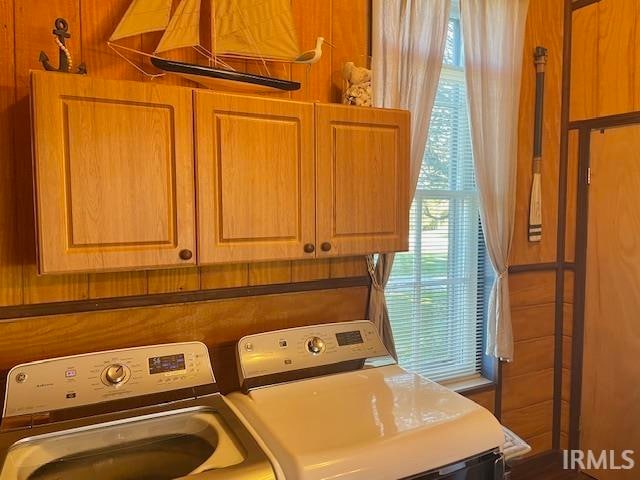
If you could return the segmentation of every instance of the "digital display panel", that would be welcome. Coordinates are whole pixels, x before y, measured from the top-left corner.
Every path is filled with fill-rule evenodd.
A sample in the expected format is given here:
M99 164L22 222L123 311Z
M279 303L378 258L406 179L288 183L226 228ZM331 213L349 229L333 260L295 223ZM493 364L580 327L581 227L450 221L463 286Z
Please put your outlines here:
M336 338L339 346L344 346L358 344L364 343L363 342L360 330L355 330L357 331L352 331L336 333Z
M155 374L183 370L186 368L185 363L185 358L184 354L176 354L172 355L155 357L148 358L149 366L149 371L151 375Z

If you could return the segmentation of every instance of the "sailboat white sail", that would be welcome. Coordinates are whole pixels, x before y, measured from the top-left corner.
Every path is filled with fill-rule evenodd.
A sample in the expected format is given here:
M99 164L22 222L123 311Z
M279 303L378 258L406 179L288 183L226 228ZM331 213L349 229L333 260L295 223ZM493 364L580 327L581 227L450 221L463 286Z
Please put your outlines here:
M171 16L171 12L172 0L134 0L129 7L109 39L112 42L125 38L146 33L164 30L169 23Z
M156 54L179 48L190 47L196 47L200 45L200 28L201 0L181 0L164 33L154 52Z
M320 59L322 38L314 50L300 54L290 0L203 0L211 3L211 51L201 45L202 16L204 11L201 0L181 0L171 15L172 0L133 0L108 42L111 47L136 68L147 75L153 77L117 50L131 51L151 57L151 63L168 72L182 75L211 87L211 80L199 77L224 78L232 81L272 84L270 88L289 90L299 88L299 83L250 74L230 76L229 70L233 70L220 58L239 58L260 60L266 66L266 61L312 63ZM116 43L117 41L129 37L157 31L165 31L152 54ZM209 67L166 59L159 55L188 46L208 58L214 67ZM213 68L222 64L226 69ZM309 61L311 51L313 59Z
M290 0L226 0L215 2L214 17L215 39L213 49L215 54L223 56L243 57L292 62L299 56L300 51L296 34Z

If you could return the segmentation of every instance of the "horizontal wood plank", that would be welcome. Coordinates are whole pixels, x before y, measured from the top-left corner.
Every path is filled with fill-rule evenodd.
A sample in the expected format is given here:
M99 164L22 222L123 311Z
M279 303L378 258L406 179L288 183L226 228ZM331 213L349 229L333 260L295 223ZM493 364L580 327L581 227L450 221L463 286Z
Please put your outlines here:
M555 302L555 271L534 271L532 272L524 272L509 275L510 297L512 307L536 305L551 303Z
M291 261L291 276L293 282L308 281L330 277L331 260L327 259L318 259L314 260L309 260Z
M503 424L513 431L522 438L535 436L546 432L552 429L553 417L553 401L550 400L545 402L513 410L503 411L501 420Z
M191 291L200 289L200 277L198 268L181 268L156 270L148 272L148 294L161 293L166 293L184 291Z
M552 449L553 439L553 435L552 430L535 436L523 438L531 447L533 450L522 458L532 457L548 451Z
M502 407L503 411L513 410L547 401L553 399L553 369L550 369L541 371L503 379L503 388Z
M335 258L330 260L331 264L330 269L330 278L339 278L357 276L364 276L368 275L367 263L366 262L366 257L362 256L363 257L355 257Z
M514 343L514 357L513 361L503 365L502 372L505 378L546 370L554 367L554 336L548 336Z
M487 390L478 393L474 393L466 395L465 396L476 403L482 406L494 414L495 408L495 390Z
M249 263L249 285L259 285L283 283L287 283L291 282L291 261L280 261L278 262L271 262Z
M249 283L249 269L248 264L226 264L224 265L219 265L203 267L200 268L200 281L201 289L205 290L208 289L229 288L247 286Z
M548 303L541 305L531 305L512 308L512 321L515 342L530 339L554 335L555 325L555 303Z

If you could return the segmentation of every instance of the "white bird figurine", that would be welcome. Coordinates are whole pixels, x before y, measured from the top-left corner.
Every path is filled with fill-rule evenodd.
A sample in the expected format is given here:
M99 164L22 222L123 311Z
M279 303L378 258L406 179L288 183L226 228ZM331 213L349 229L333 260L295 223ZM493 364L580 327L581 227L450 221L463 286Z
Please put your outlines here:
M307 64L313 64L319 61L322 55L322 46L324 42L331 47L333 47L333 45L322 37L318 37L317 39L315 48L311 50L306 51L299 55L294 61L294 63Z

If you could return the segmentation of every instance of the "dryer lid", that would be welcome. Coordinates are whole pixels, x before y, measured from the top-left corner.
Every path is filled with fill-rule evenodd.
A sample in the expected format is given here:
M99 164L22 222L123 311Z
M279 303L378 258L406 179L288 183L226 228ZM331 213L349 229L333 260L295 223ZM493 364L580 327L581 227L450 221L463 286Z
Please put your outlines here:
M248 395L233 393L228 397L263 439L281 464L286 476L303 480L315 480L338 477L347 471L354 480L376 478L402 478L441 467L500 447L505 440L500 424L490 412L464 397L436 383L392 365L316 378L253 390Z

